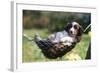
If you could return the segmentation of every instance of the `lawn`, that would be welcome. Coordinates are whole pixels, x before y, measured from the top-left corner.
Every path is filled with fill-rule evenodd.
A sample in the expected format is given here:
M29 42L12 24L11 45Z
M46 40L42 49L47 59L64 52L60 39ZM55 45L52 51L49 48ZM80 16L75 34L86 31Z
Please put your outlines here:
M25 62L37 62L52 61L57 61L61 59L52 59L54 60L48 59L46 58L38 47L35 43L30 41L25 38L23 38L23 42L22 55L22 59L23 57L22 61ZM88 47L90 40L90 38L88 34L83 34L81 42L77 44L75 48L71 51L65 55L63 56L61 60L63 61L64 60L84 60L85 58ZM24 28L23 33L26 34L31 37L34 37L34 33L36 32L40 32L38 33L40 34L42 38L46 38L49 34L53 34L47 31L49 30L45 29L25 29Z

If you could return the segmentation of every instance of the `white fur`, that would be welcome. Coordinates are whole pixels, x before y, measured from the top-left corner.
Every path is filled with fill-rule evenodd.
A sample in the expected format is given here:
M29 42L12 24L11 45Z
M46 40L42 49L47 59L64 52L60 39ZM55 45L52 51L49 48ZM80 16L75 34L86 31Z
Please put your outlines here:
M53 43L57 43L62 42L63 45L66 45L71 46L72 44L73 41L74 43L74 39L68 35L69 34L65 31L61 31L63 32L57 32L55 35L53 34L48 37Z
M73 41L74 43L74 39L71 37L68 36L61 38L61 43L62 41L64 46L65 45L71 46L72 44Z

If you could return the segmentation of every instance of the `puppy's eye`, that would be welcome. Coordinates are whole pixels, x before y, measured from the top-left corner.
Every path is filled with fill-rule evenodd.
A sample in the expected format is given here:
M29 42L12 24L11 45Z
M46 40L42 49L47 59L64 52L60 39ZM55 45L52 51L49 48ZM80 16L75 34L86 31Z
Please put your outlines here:
M77 25L74 25L74 29L78 29Z

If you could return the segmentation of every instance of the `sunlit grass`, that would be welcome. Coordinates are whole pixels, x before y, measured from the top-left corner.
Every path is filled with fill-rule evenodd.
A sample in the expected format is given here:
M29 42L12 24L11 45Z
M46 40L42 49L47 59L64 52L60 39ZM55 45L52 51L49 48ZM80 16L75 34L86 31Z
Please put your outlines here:
M22 48L23 56L22 54L23 58L23 62L36 62L51 61L57 61L60 59L52 59L54 60L48 59L46 58L38 47L34 42L29 41L25 38L23 38L23 50ZM89 43L90 42L90 38L89 38L88 34L84 34L82 37L82 39L80 43L78 43L74 49L65 55L63 57L61 60L73 60L73 58L74 56L75 58L74 60L78 60L79 59L80 61L80 59L84 60L85 58ZM31 37L34 37L34 33L36 32L40 32L39 33L42 38L46 38L50 33L51 35L50 31L49 33L47 29L27 29L26 31L26 29L22 32L25 34L26 34ZM77 59L76 59L77 56L79 58Z

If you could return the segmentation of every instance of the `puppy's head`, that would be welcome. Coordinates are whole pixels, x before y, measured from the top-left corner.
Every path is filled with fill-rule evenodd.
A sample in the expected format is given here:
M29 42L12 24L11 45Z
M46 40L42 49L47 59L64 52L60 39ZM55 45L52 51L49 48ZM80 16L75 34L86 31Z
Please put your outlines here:
M79 39L81 36L83 32L83 28L78 24L80 23L74 22L69 22L65 28L65 31L68 32L69 36L77 38L78 36L78 40L76 41L80 41L80 39Z

